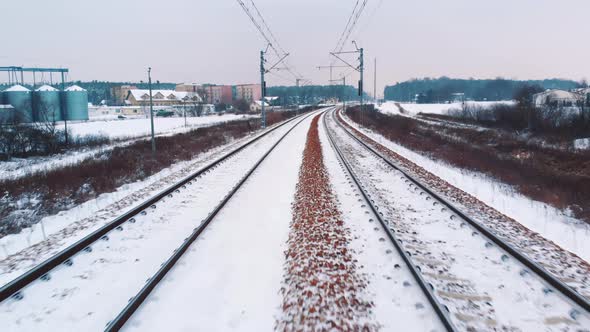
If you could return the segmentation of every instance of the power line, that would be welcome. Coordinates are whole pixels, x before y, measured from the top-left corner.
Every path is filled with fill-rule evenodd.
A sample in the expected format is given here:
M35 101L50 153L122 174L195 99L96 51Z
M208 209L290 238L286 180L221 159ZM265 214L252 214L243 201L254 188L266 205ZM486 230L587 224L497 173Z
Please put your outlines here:
M363 11L366 7L368 0L364 0L359 10L358 10L354 20L348 31L348 32L345 38L342 43L341 48L339 51L341 51L345 44L348 40L358 21L363 12Z
M349 27L351 21L358 6L359 2L359 0L357 0L354 7L352 12L348 19L347 23L340 37L339 38L335 48L334 51L340 51L341 49L340 50L338 49L346 32Z
M258 30L261 34L268 44L272 45L271 39L267 36L262 28L258 23L242 0L236 0L240 5L244 11Z
M360 34L367 29L367 28L373 21L373 19L378 11L382 5L384 1L385 0L380 0L376 7L373 8L373 10L366 21L364 22L366 23L357 30L357 34Z
M369 0L363 0L359 8L358 4L361 0L357 0L354 8L348 20L344 30L340 37L338 42L334 51L339 53L344 47L344 46L349 39L352 32L356 26ZM351 23L352 20L352 25Z
M256 19L246 4L241 0L236 0L240 5L244 11L261 34L275 54L280 59L288 53L282 48L275 35L270 28L263 16L261 12L256 5L253 0L250 0L253 9L256 13L262 23L261 25ZM304 77L287 61L283 61L286 70L296 79ZM264 28L266 28L266 33L264 29Z
M261 13L258 8L255 4L253 0L250 0L251 3L258 16L261 20L264 26L268 31L274 43L281 51L281 53L285 54L286 53L282 47L280 45L274 34L272 32L270 28L261 14Z

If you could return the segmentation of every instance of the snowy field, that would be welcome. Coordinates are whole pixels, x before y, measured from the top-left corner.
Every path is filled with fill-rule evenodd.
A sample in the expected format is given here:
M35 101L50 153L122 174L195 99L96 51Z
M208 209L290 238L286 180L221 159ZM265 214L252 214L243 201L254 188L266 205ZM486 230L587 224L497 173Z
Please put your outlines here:
M160 286L178 286L171 291L156 291L143 308L149 312L152 304L166 310L165 314L143 316L141 310L130 326L145 330L166 330L174 321L173 330L190 327L194 330L206 326L206 331L223 330L234 323L238 330L270 330L275 321L272 311L278 309L281 297L278 291L282 279L283 247L286 242L290 219L290 207L296 183L306 131L309 124L308 119L294 131L262 165L264 171L257 172L237 195L242 196L232 200L194 245L201 250L191 249ZM4 302L0 307L0 321L6 322L6 330L76 330L93 331L102 329L143 285L161 264L209 213L236 183L256 162L292 125L288 125L278 129L199 178L191 187L174 194L174 199L163 199L148 214L135 217L138 222L125 224L121 231L109 234L109 241L94 244L92 254L76 256L74 269L60 268L53 271L49 284L37 283L29 287L24 301ZM77 230L74 222L68 237L57 239L56 246L62 248L106 222L111 218L99 218L94 226ZM179 296L189 297L192 304L181 311L176 305ZM0 283L10 280L18 272L14 271L10 274L0 274ZM196 313L206 321L192 319L186 323L181 320ZM268 241L257 241L254 246L251 239L263 233ZM262 199L250 201L245 210L243 202L256 195ZM239 299L242 305L226 305ZM264 210L269 201L275 208ZM46 224L48 233L54 233L50 225ZM135 272L120 274L121 270ZM185 264L187 259L196 264ZM60 249L52 246L51 251Z
M392 114L401 114L400 109L397 104L410 115L416 115L420 113L439 114L443 115L447 114L452 110L459 110L463 107L462 103L438 104L422 104L404 103L400 103L389 101L378 106L378 109L385 113ZM467 102L467 105L471 107L480 107L484 109L500 104L513 105L515 101L494 101L492 102Z
M288 292L286 280L293 280L296 270L286 269L296 223L295 194L304 183L300 174L305 174L304 147L309 147L311 116L297 125L289 124L266 136L136 217L74 257L71 265L63 264L51 271L48 278L34 282L25 289L21 300L10 299L0 304L0 320L5 331L70 330L89 331L100 330L120 312L178 247L260 158L292 126L296 127L261 164L148 296L124 327L124 331L200 330L207 331L272 331L286 312L285 303L298 303L306 318L315 313L307 308L330 293L330 287L300 287L304 296ZM378 208L379 213L401 229L396 233L423 276L436 290L434 296L447 307L459 330L495 331L499 330L542 331L572 326L584 328L590 324L589 316L573 311L576 307L556 292L548 292L546 284L533 275L524 275L522 266L517 261L504 259L502 249L486 245L486 239L461 226L460 221L450 217L451 213L432 204L401 177L358 146L331 122L336 140ZM317 146L321 151L318 159L330 180L324 184L334 195L335 210L312 199L315 208L333 213L340 210L346 245L344 252L367 283L355 288L346 282L346 295L339 298L338 307L345 307L356 299L371 306L367 316L325 315L320 318L343 319L355 325L372 324L383 331L440 331L445 330L425 296L384 230L376 221L378 212L371 212L341 165L320 122ZM229 149L229 144L188 162L178 163L148 180L133 184L50 218L31 229L0 240L0 284L7 282L28 268L71 244L160 190L179 180ZM472 175L386 142L371 134L377 140L461 188L474 194L488 203L490 194L513 205L509 210L541 218L537 210L520 201L518 196L491 189L479 175L469 182ZM340 282L345 270L339 267L308 277L312 286L331 278ZM297 268L309 274L310 251L305 251ZM320 237L318 248L333 248L335 236ZM318 257L327 257L326 262L338 261L322 250ZM310 181L309 191L320 197L313 188L320 181ZM310 218L313 207L305 210L302 218ZM544 220L557 225L554 214ZM590 236L578 240L589 243Z
M10 178L14 179L28 175L76 164L84 160L111 150L117 146L122 146L132 143L134 140L150 136L150 119L128 119L124 120L96 121L68 123L68 130L74 135L80 136L93 135L105 135L113 139L128 140L106 146L70 151L60 154L49 156L33 157L24 159L14 158L10 161L0 162L0 180ZM159 136L176 134L192 130L201 127L210 126L222 123L249 118L253 115L239 115L227 114L221 116L217 115L187 118L188 127L184 127L184 118L154 118L156 135Z
M563 211L541 202L533 200L519 193L512 187L482 174L454 167L439 160L435 160L410 150L385 138L377 133L365 130L346 118L348 123L367 134L371 138L427 170L460 189L476 197L486 204L521 223L526 227L540 234L544 237L554 242L563 248L579 256L586 261L590 261L590 225L572 217L568 211Z
M98 121L93 121L73 123L68 123L68 129L72 135L76 136L99 135L104 135L114 139L123 139L143 137L149 135L151 131L150 118L144 118L142 119L133 119ZM244 119L252 116L248 115L223 114L225 115L214 115L199 117L187 117L187 127L185 127L185 119L181 117L166 118L158 117L154 117L154 125L156 134L167 134L184 132L195 128L219 123ZM59 127L63 130L63 123Z
M542 291L546 286L537 278L522 278L520 272L523 266L515 260L502 261L503 251L497 247L489 247L485 245L487 239L473 235L473 229L461 226L462 221L449 217L454 214L439 207L423 196L421 190L413 190L413 184L406 183L406 179L398 172L393 170L345 134L343 130L331 124L336 130L336 139L342 143L343 150L360 179L386 219L392 220L398 235L414 261L420 266L425 279L433 284L438 294L462 294L467 298L442 296L441 302L450 309L451 315L461 314L478 318L468 323L471 328L465 328L464 322L455 321L461 330L488 331L513 329L523 331L541 331L544 327L542 322L544 317L567 317L571 306L559 296L549 296ZM465 301L470 296L474 306L465 308ZM485 320L497 322L495 328L490 328ZM471 296L486 294L485 301ZM421 264L426 261L435 263Z

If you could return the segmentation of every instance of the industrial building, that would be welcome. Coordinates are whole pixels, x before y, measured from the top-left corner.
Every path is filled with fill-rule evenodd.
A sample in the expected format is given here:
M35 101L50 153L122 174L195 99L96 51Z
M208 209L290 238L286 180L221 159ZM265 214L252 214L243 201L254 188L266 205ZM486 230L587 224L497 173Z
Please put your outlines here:
M206 84L194 84L196 83L189 84L184 83L176 85L176 91L181 92L201 93L207 104L231 104L234 100L242 99L248 102L252 102L261 99L262 95L261 84L222 85Z
M0 118L4 119L8 119L12 122L26 123L37 122L57 122L66 120L71 121L75 121L88 120L88 98L87 91L77 86L71 86L62 91L48 85L44 85L32 91L21 85L14 85L0 93L0 105L11 106L10 111L6 107L0 108L0 112L10 112L10 114L4 113Z
M256 101L262 99L262 88L260 84L244 84L242 85L237 85L233 87L232 95L234 100L241 99L250 102Z
M4 122L22 123L41 122L77 121L88 120L88 96L87 91L78 86L73 85L61 91L55 87L50 85L42 85L37 88L37 82L34 74L39 72L46 73L61 73L62 80L61 87L65 87L65 82L64 73L68 73L68 69L8 67L0 67L0 71L5 71L9 73L10 80L9 83L16 83L0 93L0 118ZM33 73L33 84L29 86L33 89L25 88L24 78L24 72Z

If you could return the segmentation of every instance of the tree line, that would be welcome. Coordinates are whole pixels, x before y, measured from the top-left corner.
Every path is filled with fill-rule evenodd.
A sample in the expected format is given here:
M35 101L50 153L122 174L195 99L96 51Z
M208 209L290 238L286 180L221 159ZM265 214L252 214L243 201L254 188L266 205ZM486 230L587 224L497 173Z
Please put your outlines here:
M420 102L425 103L442 103L453 100L453 93L464 93L467 100L484 101L511 100L517 92L527 86L538 86L544 89L557 89L568 90L584 86L586 82L577 82L572 80L556 79L534 80L527 80L523 81L500 78L494 79L453 79L446 77L432 78L414 79L396 84L391 86L386 86L384 93L385 99L406 102L414 101L417 95Z
M283 86L267 87L267 96L279 97L279 99L284 105L305 104L315 104L330 99L335 98L348 101L358 99L358 91L356 87L339 85L329 85L323 86L318 85L300 86Z

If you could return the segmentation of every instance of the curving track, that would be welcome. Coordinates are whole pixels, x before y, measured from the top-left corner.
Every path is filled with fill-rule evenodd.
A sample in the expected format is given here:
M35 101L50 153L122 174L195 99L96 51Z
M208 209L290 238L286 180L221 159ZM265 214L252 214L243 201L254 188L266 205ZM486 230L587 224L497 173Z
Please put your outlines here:
M112 319L119 302L123 308L127 299L138 290L168 256L194 229L202 229L209 223L201 224L197 220L206 220L220 210L217 202L227 200L236 189L236 181L251 173L283 138L310 115L306 115L286 122L271 129L236 149L103 227L2 288L2 301L0 305L0 320L6 323L7 330L15 330L45 328L74 329L94 329ZM119 271L125 271L123 275Z
M499 328L513 328L530 329L538 324L549 330L555 328L567 330L576 326L588 326L588 300L550 274L428 188L401 170L392 162L358 138L335 117L336 112L332 112L327 130L333 137L333 143L349 169L354 180L362 189L372 209L385 217L392 232L391 239L407 257L407 262L417 270L417 278L421 278L432 287L424 291L433 293L432 304L441 318L445 321L446 310L440 310L440 302L449 310L447 329L453 329L453 324L461 329L475 328L485 330Z
M349 258L363 285L356 290L359 299L368 303L369 314L354 322L369 329L420 331L457 331L534 330L585 331L590 325L588 300L423 184L355 135L336 115L337 109L327 109L291 120L262 134L124 215L2 288L0 318L6 331L39 330L98 330L117 331L121 329L148 331L175 330L272 330L285 312L280 302L306 307L300 295L285 300L284 257L293 217L291 209L298 182L305 142L312 115L322 113L323 126L313 133L322 145L323 164L341 213ZM304 267L308 257L300 257Z
M181 245L179 248L174 251L172 256L163 263L161 267L153 276L149 278L144 287L130 300L128 305L119 313L116 318L107 325L105 331L116 331L120 330L164 278L202 233L205 229L216 217L220 212L241 188L251 176L275 149L297 126L311 115L306 115L293 126L273 144L270 148L227 194L222 200L209 214L185 241Z

